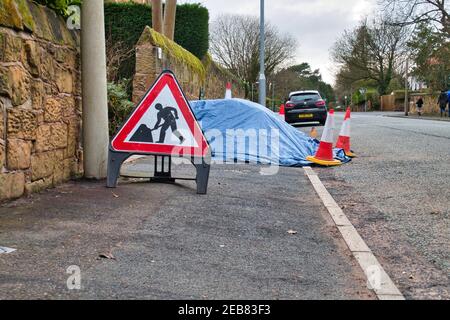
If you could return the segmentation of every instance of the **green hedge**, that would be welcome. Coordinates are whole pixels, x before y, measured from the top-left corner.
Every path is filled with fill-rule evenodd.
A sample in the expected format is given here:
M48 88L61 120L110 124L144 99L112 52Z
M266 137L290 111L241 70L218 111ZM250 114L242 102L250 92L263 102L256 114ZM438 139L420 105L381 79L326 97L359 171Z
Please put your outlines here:
M209 13L207 9L199 4L184 4L177 7L175 35L174 37L176 42L196 56L201 60L207 54L209 47Z
M151 14L151 8L149 5L133 3L105 3L105 23L106 37L110 39L114 42L122 42L126 49L132 50L138 41L146 25L150 27L152 23ZM185 4L177 6L175 37L176 42L199 58L203 58L207 52L209 45L209 13L207 9L199 4ZM135 71L135 58L134 53L130 58L123 62L119 69L118 78L132 78Z

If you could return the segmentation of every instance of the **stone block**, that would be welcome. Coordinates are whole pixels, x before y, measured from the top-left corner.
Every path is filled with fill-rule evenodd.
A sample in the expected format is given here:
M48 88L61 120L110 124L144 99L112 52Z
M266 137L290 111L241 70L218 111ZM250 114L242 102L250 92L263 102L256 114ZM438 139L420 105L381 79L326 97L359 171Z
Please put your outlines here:
M66 148L67 144L68 126L64 123L55 123L53 124L44 124L39 126L37 130L36 138L35 147L36 152L43 152L58 149Z
M8 108L7 111L7 132L8 138L15 138L29 140L35 140L36 136L37 121L35 112L31 110L22 109L18 108Z
M7 33L0 33L0 61L5 62L21 62L22 50L23 44L21 38L12 35Z
M45 104L45 115L44 117L46 122L57 122L62 120L62 108L61 101L60 99L56 99L52 97L47 97Z
M63 118L65 122L68 122L68 119L72 118L77 115L77 108L75 98L72 96L66 96L61 99L61 106Z
M23 29L22 17L19 11L19 9L15 0L2 0L0 3L0 26L8 27L21 30Z
M0 200L8 199L12 199L17 198L23 195L24 191L25 181L25 174L22 172L15 172L11 173L0 173Z
M33 142L19 139L7 139L7 153L6 157L7 163L7 168L10 170L24 170L29 168L31 164L31 159L32 143Z
M47 48L43 47L39 47L38 49L40 62L41 63L40 68L41 77L42 79L46 79L47 82L51 82L55 80L55 64L54 60L50 54L48 52Z
M0 94L8 96L11 100L13 106L18 106L23 104L29 99L30 91L30 80L24 69L16 65L11 65L13 66L0 67Z
M36 110L40 110L44 108L45 87L43 81L35 79L34 78L31 82L31 96L32 108Z
M72 157L75 156L77 149L79 140L80 132L80 126L79 122L75 119L75 120L70 121L68 125L68 137L66 153L66 158Z
M69 71L65 69L58 66L57 68L56 66L56 84L60 93L72 93L73 91L73 82L72 73Z
M34 76L39 76L40 70L40 56L37 47L36 43L30 40L25 42L24 48L26 60L24 63L28 68L29 72Z
M31 177L33 182L41 179L51 177L53 174L55 166L55 162L58 161L55 155L55 152L47 152L43 153L40 153L32 155L31 160Z
M25 186L25 194L30 195L28 194L36 193L53 186L53 179L49 178L46 178L32 182L26 183Z

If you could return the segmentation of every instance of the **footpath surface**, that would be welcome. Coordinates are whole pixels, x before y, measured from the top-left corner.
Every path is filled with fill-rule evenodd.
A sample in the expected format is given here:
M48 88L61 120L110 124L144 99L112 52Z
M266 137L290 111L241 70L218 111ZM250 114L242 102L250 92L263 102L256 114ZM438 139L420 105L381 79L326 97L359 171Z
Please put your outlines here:
M375 299L375 295L367 289L364 275L344 243L302 169L282 168L275 176L261 176L257 166L241 165L213 166L208 195L196 196L194 183L185 181L175 185L153 184L143 180L122 180L117 190L106 189L103 182L76 181L27 198L0 205L0 245L18 249L13 253L0 255L0 299L256 299ZM69 276L67 267L77 265L81 272L81 290L68 290L66 283ZM152 169L153 164L150 159L144 159L128 167L127 173ZM173 173L178 176L189 176L195 174L189 167L181 167Z

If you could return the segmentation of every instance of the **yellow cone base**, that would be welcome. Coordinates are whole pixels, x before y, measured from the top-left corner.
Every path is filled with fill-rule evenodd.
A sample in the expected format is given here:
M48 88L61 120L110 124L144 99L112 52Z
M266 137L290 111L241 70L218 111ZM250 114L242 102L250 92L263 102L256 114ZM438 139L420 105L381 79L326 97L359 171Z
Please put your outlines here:
M316 158L312 156L308 156L306 159L306 160L319 165L324 166L338 166L342 164L342 162L338 160L321 160Z
M352 158L356 158L357 157L356 154L355 154L351 151L347 152L344 152L346 156Z

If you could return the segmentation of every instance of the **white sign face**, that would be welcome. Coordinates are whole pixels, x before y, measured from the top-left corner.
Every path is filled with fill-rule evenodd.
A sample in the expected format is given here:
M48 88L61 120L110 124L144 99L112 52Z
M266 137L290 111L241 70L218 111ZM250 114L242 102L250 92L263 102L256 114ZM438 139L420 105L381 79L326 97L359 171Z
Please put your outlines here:
M189 128L188 124L173 95L168 85L166 84L154 101L124 141L128 143L151 144L159 144L184 147L199 147L193 136L192 132Z

